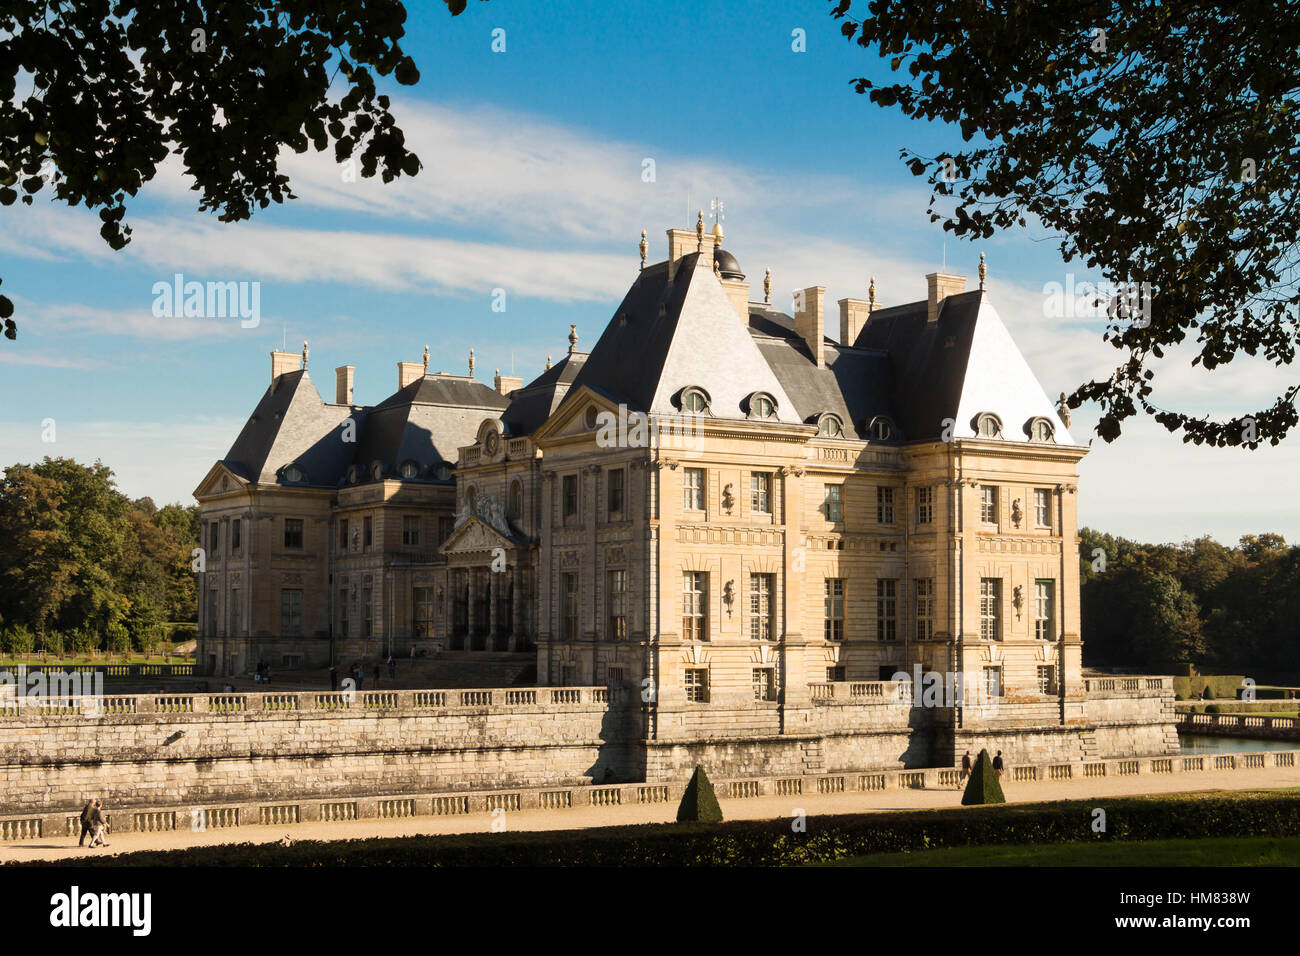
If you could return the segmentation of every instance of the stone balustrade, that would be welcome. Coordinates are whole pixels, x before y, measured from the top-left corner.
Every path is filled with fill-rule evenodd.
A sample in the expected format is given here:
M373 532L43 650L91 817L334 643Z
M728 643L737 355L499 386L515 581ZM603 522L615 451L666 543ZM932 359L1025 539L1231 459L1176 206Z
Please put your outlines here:
M1265 737L1283 739L1300 739L1300 720L1290 717L1261 714L1208 714L1184 712L1178 714L1177 725L1180 730L1187 733L1245 737Z
M489 814L496 810L519 811L675 803L682 798L688 780L671 782L554 786L521 789L307 798L286 802L167 807L118 807L111 818L114 833L212 829L263 825L281 827L297 824L431 816ZM1045 764L1008 764L1003 778L1011 783L1065 782L1082 779L1295 768L1300 750L1245 753L1142 757ZM715 779L714 787L721 801L776 797L810 797L891 790L946 790L955 792L963 786L958 769L927 768ZM79 807L70 806L55 811L0 817L0 842L77 836Z
M558 687L431 690L325 691L199 694L151 694L88 696L11 697L0 700L0 719L33 716L105 717L142 714L210 714L240 716L262 712L359 710L366 711L448 711L471 708L491 708L496 711L513 711L569 705L578 706L621 704L634 700L634 695L602 686Z
M1115 676L1113 677L1085 677L1083 681L1085 694L1090 697L1115 697L1148 696L1155 692L1161 694L1174 694L1173 676Z
M911 702L913 695L913 684L909 681L898 681L860 682L838 681L836 682L821 682L809 684L810 697L814 703L842 702L865 703L877 702L886 703Z

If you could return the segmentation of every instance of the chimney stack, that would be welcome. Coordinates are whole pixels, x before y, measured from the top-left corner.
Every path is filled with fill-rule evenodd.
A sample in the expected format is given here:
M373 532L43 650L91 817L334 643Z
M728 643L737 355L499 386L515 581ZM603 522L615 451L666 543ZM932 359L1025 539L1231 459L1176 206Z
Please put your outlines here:
M926 276L928 289L928 301L927 320L929 324L937 321L940 303L947 297L965 292L966 276L941 273L931 273Z
M501 376L499 369L495 371L494 380L494 387L497 392L504 396L508 396L511 392L523 387L524 381L522 377L508 376Z
M291 353L274 350L270 353L272 358L271 375L272 384L282 375L288 372L301 370L301 353Z
M425 373L423 362L398 362L399 381L398 386L399 390L418 380L423 377Z
M353 401L354 366L349 365L336 367L336 400L335 404L351 406Z
M804 289L797 295L795 321L795 330L804 340L808 346L816 366L820 368L825 366L824 347L824 305L825 287L817 286Z
M838 301L840 309L840 331L839 340L841 345L853 347L872 310L872 303L868 300L863 300L852 298L845 298Z

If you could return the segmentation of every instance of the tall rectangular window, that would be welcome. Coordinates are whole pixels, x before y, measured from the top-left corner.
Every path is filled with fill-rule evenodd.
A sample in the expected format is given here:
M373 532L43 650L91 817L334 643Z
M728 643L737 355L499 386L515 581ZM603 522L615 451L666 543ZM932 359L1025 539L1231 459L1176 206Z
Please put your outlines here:
M627 571L620 569L607 571L606 599L608 604L608 625L607 640L620 641L627 639L626 599L627 585Z
M916 489L916 524L930 524L933 520L933 489L929 487L921 487Z
M997 524L997 488L993 486L980 486L980 522Z
M683 479L683 507L685 510L704 511L705 469L693 468L685 468Z
M844 637L845 618L844 611L845 582L843 578L826 578L824 582L824 636L827 641L842 641Z
M607 474L607 510L609 515L617 515L622 513L624 509L624 493L625 469L611 469Z
M1035 521L1038 527L1051 527L1051 492L1047 489L1034 489Z
M363 605L362 610L362 637L368 638L372 636L373 630L372 607L372 593L369 587L363 589L362 598Z
M372 546L373 540L373 519L370 515L363 518L363 549L367 550Z
M231 525L231 549L232 553L238 553L241 547L241 520L237 518L232 520Z
M215 521L209 523L209 556L219 556L219 523Z
M709 676L707 668L687 668L684 672L684 688L687 701L692 702L709 702Z
M420 518L417 516L403 516L403 546L418 546L420 542Z
M761 668L752 668L752 683L754 699L758 701L773 701L777 700L774 668L763 667Z
M286 518L284 524L284 547L288 549L301 549L303 546L303 519L298 519Z
M1039 665L1036 672L1038 692L1041 694L1053 694L1055 691L1055 683L1054 676L1055 668L1051 665Z
M990 698L1002 697L1002 666L986 666L982 668L984 691L985 695Z
M345 517L339 520L338 528L339 532L338 543L339 552L346 552L348 548L349 522Z
M440 545L449 539L454 530L454 517L444 515L438 517L438 542Z
M772 595L774 575L767 573L750 574L750 637L756 640L770 640L772 636Z
M229 614L229 627L228 634L232 636L240 636L241 632L241 590L238 588L233 588L230 593Z
M562 482L562 516L566 519L576 517L578 510L578 475L564 475Z
M751 511L758 514L771 514L771 475L767 473L750 473Z
M925 641L933 638L934 587L934 578L919 578L914 580L915 602L915 639L919 641Z
M1035 581L1035 635L1037 639L1050 641L1055 639L1054 616L1054 587L1055 581L1051 579L1041 579Z
M877 521L881 524L892 524L894 520L894 489L890 487L877 487Z
M998 578L981 578L980 583L979 610L980 616L980 637L984 640L999 640L1001 635L1000 626L1001 596L1002 579Z
M826 667L826 682L843 682L846 678L846 668L842 665L835 665Z
M433 589L428 587L415 587L413 591L413 633L416 638L431 638L434 634L434 616Z
M339 636L345 638L349 636L349 617L348 590L345 588L341 588L338 593L339 625Z
M877 640L891 642L897 640L897 580L889 578L877 578Z
M577 639L578 633L578 602L579 598L578 573L568 572L561 575L562 600L561 609L562 613L561 630L561 635L564 640L572 641Z
M281 635L300 635L302 631L302 605L303 591L299 589L281 589Z
M687 640L699 640L704 641L709 639L708 624L708 580L706 572L689 571L683 573L683 598L682 639Z
M836 484L825 484L824 489L824 510L827 521L838 522L843 521L842 494L842 485Z

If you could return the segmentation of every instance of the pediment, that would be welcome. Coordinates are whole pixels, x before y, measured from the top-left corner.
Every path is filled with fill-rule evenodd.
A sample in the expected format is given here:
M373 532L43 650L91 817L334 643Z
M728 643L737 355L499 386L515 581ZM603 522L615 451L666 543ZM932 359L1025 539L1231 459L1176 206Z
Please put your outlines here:
M216 462L192 494L195 498L201 500L205 498L242 490L250 484L247 480L237 474L221 462Z
M489 552L497 548L502 548L508 551L515 551L515 542L498 531L476 516L471 516L456 528L440 549L444 555L480 553Z
M608 412L618 416L619 406L607 397L584 385L566 396L562 404L532 436L535 443L583 434L595 434L596 428L587 421L587 411L594 406L598 412Z

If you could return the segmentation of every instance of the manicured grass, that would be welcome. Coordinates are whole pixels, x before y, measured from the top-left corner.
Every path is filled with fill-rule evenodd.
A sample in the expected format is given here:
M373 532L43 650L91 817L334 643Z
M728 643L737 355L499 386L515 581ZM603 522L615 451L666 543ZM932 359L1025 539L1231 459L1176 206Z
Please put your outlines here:
M1071 867L1300 866L1300 837L1262 837L1175 839L1121 843L1117 842L968 847L857 856L822 865L868 867L913 867L1058 866Z

